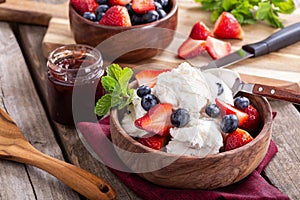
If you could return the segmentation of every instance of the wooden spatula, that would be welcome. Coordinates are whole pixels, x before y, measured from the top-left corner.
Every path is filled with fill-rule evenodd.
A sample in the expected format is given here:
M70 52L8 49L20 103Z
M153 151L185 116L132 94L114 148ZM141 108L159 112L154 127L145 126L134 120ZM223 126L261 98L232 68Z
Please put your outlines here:
M114 190L107 182L100 178L80 168L44 154L36 149L28 142L19 129L16 124L8 114L1 109L0 110L0 157L5 159L27 164L34 166L46 171L54 176L71 188L89 199L99 199L103 200L110 199L115 199L116 195Z

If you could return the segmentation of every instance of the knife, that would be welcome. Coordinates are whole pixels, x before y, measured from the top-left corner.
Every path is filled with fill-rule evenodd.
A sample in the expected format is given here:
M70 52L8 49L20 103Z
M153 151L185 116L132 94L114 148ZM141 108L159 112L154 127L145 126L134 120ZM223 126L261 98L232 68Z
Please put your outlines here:
M218 68L220 69L214 68L216 69L210 69L205 71L205 73L210 73L216 76L225 82L225 83L231 90L234 97L239 91L243 91L249 93L267 97L279 100L287 101L292 103L299 104L300 104L300 93L296 91L291 90L284 88L267 85L260 84L256 83L246 83L242 81L238 73L232 70L224 68Z
M293 24L282 29L274 33L265 39L256 43L244 45L242 48L221 58L211 62L205 66L203 66L200 68L202 71L207 69L223 67L230 65L248 58L252 58L264 55L278 50L300 41L300 22Z

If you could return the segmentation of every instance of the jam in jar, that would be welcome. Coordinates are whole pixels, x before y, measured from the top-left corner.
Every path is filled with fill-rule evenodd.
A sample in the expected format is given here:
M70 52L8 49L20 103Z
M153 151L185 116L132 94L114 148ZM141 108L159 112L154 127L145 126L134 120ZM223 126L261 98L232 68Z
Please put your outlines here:
M75 44L73 45L66 45L53 50L48 57L47 68L48 81L47 79L49 112L52 119L59 123L67 125L74 125L74 115L79 116L84 116L80 118L85 121L92 120L85 116L94 116L93 114L95 102L104 95L104 91L100 81L100 79L104 72L102 57L100 51L92 47L85 45Z

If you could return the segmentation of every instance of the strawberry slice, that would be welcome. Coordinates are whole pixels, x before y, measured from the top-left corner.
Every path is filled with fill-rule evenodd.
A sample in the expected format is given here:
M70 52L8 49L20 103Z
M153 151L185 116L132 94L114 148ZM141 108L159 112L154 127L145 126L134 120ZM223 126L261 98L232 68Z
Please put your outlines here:
M119 5L124 6L131 2L131 0L108 0L108 5L110 6Z
M98 6L98 2L97 4L96 0L71 0L71 3L77 12L81 15L83 15L84 12L95 12L95 11Z
M162 149L168 142L169 140L169 136L163 136L155 135L150 137L144 138L139 138L138 141L139 142L144 145L153 149L158 150Z
M220 40L210 36L208 36L206 40L206 42L207 50L210 56L214 59L218 59L229 54L231 51L231 43Z
M245 121L245 123L239 126L240 128L245 130L249 132L251 135L255 137L258 133L258 130L260 126L260 117L258 112L256 108L255 108L251 105L249 105L246 109L242 110L244 112L248 114L249 116L248 120Z
M138 72L135 76L136 79L138 83L138 86L143 86L141 85L150 86L148 87L153 88L155 85L157 81L157 76L162 73L165 72L170 71L170 69L165 69L163 70L145 70Z
M239 126L243 125L249 118L249 116L248 114L244 112L239 110L233 106L227 103L222 101L222 100L216 98L215 100L216 104L219 108L221 113L221 116L224 116L229 114L233 114L237 116L239 121Z
M172 113L172 105L167 103L160 103L162 104L158 104L150 109L145 115L140 118L136 119L134 123L137 127L152 133L159 134L157 135L164 136L169 135L169 132L170 128L174 127L171 122L170 117Z
M129 14L127 9L123 6L116 5L109 8L99 22L99 24L114 26L119 26L126 27L131 26L131 22Z
M209 36L212 36L213 38L213 34L207 26L202 22L199 22L195 23L193 27L189 36L191 38L197 40L207 40L205 39Z
M155 5L154 0L133 0L132 3L132 7L133 11L139 14L144 14L152 10L155 10Z
M237 20L231 13L227 12L223 12L219 17L216 22L213 31L215 36L219 38L228 39L243 39L244 35L244 32L241 26Z
M196 40L189 37L188 39L184 41L182 45L178 48L178 57L182 59L186 59L193 58L202 54L206 49L206 41L204 40Z
M230 150L235 149L244 145L252 141L253 139L253 137L246 131L239 128L234 131L234 132L227 134L226 138L225 139L225 151L229 151Z

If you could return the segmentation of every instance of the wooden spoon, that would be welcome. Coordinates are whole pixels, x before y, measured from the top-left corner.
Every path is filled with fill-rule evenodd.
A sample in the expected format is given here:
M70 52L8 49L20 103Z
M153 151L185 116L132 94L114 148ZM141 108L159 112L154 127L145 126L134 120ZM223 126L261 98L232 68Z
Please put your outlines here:
M19 129L16 124L8 114L1 109L0 110L0 157L5 159L27 164L32 165L39 168L44 170L51 174L60 180L71 188L89 199L93 200L99 199L103 200L110 199L115 199L116 195L114 190L107 182L100 178L82 169L70 164L54 158L42 153L36 149L28 142Z

